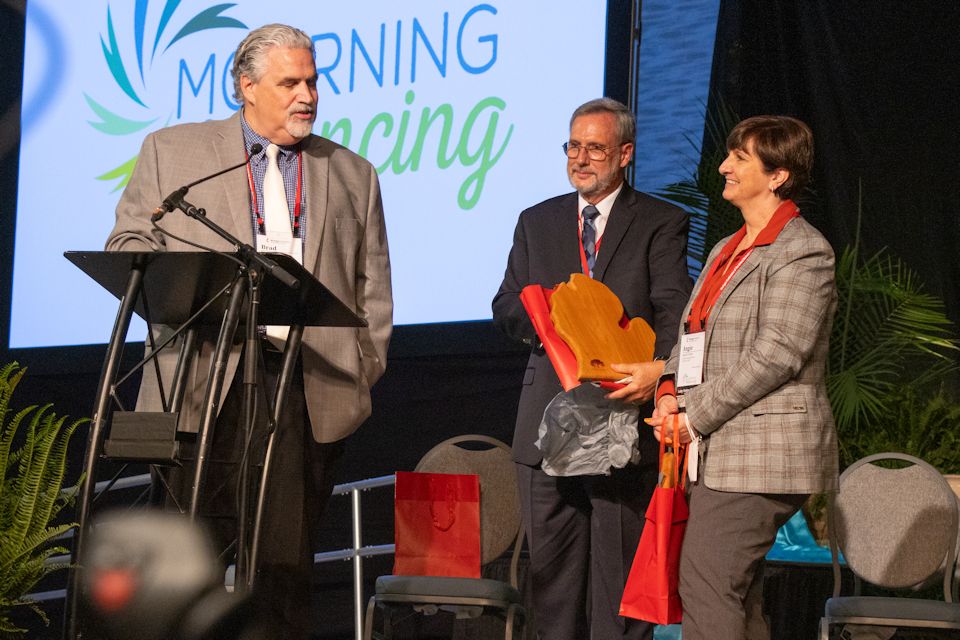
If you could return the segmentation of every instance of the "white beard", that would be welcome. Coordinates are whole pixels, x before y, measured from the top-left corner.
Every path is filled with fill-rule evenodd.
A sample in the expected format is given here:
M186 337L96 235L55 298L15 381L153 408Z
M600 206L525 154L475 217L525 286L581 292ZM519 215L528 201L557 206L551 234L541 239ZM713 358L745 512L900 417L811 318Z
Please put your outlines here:
M306 122L292 119L288 121L287 130L291 136L300 139L307 137L312 132L313 122Z

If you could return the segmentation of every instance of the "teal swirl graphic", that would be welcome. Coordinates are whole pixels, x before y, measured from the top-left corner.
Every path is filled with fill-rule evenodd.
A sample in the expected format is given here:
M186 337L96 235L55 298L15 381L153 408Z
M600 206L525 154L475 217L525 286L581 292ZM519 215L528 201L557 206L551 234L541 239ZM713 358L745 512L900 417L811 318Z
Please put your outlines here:
M206 31L228 28L248 29L243 22L223 14L236 5L229 3L212 5L186 20L177 32L167 38L182 0L165 0L155 32L149 39L146 32L147 17L150 13L150 0L135 0L132 29L135 52L121 51L110 5L107 6L106 34L100 34L100 43L105 62L114 83L130 101L125 106L108 108L86 93L83 97L96 119L87 122L99 132L112 136L128 136L142 131L157 121L157 117L145 120L121 115L118 111L131 108L150 109L142 94L138 92L131 80L131 73L135 70L140 86L146 88L145 57L149 56L147 67L159 56L164 54L184 38ZM97 180L116 183L112 191L121 190L128 182L138 157L134 156L98 176Z

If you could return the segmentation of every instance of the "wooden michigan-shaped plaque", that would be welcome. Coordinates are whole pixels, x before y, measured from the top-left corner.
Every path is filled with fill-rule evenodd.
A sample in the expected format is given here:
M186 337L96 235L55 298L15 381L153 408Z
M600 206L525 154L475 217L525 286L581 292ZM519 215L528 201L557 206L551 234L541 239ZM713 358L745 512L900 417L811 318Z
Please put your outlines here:
M616 363L634 363L651 361L654 355L655 333L648 323L641 318L626 319L622 304L616 295L602 283L583 274L574 273L568 282L557 285L550 299L550 316L556 332L573 352L577 362L577 377L581 380L614 381L623 378L624 374L611 370L610 365Z

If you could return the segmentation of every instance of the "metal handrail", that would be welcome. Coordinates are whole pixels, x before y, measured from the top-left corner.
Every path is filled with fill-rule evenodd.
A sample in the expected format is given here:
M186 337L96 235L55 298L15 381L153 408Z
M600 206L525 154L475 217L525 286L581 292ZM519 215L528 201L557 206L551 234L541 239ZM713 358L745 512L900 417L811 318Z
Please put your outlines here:
M394 475L388 475L335 486L333 495L351 495L351 515L353 547L338 551L317 553L314 557L315 562L352 559L353 563L354 609L355 640L362 640L364 607L363 598L363 579L362 558L395 553L395 545L391 544L364 547L362 541L361 504L360 495L362 491L395 485L396 480Z

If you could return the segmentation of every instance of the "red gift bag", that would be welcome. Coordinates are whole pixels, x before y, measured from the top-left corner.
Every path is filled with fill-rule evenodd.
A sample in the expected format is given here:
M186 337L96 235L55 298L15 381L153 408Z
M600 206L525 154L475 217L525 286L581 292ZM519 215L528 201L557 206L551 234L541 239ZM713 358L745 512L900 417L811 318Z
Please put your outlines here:
M646 521L625 587L619 611L620 615L663 625L679 623L682 618L682 607L678 589L680 555L688 514L688 509L685 497L684 482L678 481L685 474L681 469L685 454L685 447L681 446L675 452L666 452L662 441L660 451L661 480L655 489L646 513Z
M395 491L395 575L444 576L480 578L480 498L479 479L477 475L464 475L410 472L397 472Z

